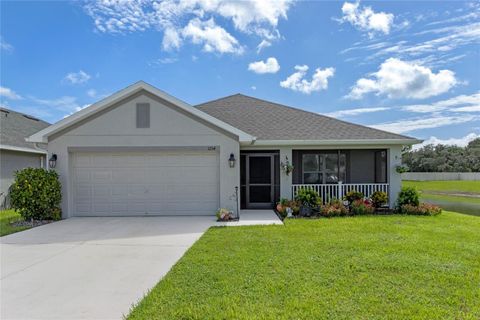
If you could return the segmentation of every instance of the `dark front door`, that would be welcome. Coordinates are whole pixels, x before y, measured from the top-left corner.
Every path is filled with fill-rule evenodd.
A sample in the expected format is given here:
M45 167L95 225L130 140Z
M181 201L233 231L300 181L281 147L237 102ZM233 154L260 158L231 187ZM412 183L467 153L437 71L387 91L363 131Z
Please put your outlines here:
M274 155L270 154L248 154L246 157L246 207L250 209L259 208L271 208L273 204L274 200Z

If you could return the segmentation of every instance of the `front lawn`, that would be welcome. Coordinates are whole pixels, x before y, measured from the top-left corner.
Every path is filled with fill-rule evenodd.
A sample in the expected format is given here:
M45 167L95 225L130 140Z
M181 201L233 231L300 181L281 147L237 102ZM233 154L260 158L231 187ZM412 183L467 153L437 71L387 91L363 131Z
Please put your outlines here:
M285 226L264 226L211 228L186 254L157 286L131 312L128 319L388 319L436 319L440 318L480 319L480 218L448 212L436 217L406 216L371 216L310 220L287 220Z
M18 213L13 210L1 210L0 213L0 236L8 235L9 234L24 230L30 228L27 226L16 226L16 227L11 225L12 222L19 221L23 220L23 219Z

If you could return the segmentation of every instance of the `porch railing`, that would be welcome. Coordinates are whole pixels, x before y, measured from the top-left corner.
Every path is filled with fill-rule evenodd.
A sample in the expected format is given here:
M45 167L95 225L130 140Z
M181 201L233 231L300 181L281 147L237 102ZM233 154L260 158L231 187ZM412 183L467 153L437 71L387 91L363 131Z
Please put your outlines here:
M352 190L357 191L363 193L365 197L370 197L374 192L378 191L382 191L388 194L389 184L387 183L349 183L347 184L340 183L336 184L296 184L292 185L292 198L294 198L299 190L303 188L310 188L316 191L320 196L324 204L331 200L333 198L342 199L345 194Z

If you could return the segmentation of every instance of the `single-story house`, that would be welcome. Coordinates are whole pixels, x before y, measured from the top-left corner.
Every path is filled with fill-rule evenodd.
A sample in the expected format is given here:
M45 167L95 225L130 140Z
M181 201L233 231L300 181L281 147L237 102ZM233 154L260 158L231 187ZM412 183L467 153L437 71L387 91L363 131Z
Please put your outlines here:
M300 187L306 185L316 188L325 199L334 196L338 197L355 187L368 195L377 189L388 192L392 206L401 187L401 178L394 168L401 163L401 146L419 143L417 139L350 123L294 108L238 94L194 106L188 104L142 81L134 84L30 136L28 142L48 144L49 157L56 155L56 168L61 178L63 197L62 208L64 216L183 215L213 215L218 208L241 209L272 208L281 197L291 198ZM292 173L283 170L287 163L295 166Z
M50 124L35 117L4 108L0 108L0 208L9 207L8 195L9 189L14 179L14 175L15 171L28 167L44 167L46 162L46 144L37 144L25 141L25 139L36 132L49 126Z

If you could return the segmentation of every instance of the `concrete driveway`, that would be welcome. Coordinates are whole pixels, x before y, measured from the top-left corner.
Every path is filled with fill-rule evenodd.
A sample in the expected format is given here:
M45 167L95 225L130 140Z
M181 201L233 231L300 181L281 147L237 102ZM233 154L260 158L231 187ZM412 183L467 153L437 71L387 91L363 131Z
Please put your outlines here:
M117 218L72 218L0 238L1 246L1 274L0 319L119 319L128 313L131 306L142 298L145 293L159 281L185 252L214 222L214 217L121 217Z

